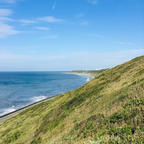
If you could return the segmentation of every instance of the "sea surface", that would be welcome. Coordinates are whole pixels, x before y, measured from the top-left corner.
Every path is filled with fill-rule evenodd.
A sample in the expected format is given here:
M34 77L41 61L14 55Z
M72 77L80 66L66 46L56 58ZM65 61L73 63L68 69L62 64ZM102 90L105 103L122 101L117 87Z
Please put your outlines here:
M0 72L0 116L2 116L9 113L14 111L31 104L42 100L56 95L62 93L78 88L84 84L89 81L89 78L85 76L72 74L68 74L65 72Z

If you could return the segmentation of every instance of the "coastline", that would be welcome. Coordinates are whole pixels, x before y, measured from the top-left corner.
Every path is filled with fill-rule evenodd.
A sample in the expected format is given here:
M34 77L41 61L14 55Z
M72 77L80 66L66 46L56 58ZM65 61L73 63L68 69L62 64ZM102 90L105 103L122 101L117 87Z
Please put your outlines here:
M56 96L50 97L42 100L34 103L32 104L30 104L26 106L14 111L9 113L2 116L0 116L0 124L1 124L6 120L14 116L15 116L28 108L29 108L36 105L46 101L48 101L52 99L57 96L58 96L57 94Z
M0 116L0 126L5 120L9 120L8 119L13 117L17 115L23 111L31 107L46 101L48 101L56 97L57 96L59 95L54 95L56 96L49 97L45 99L39 101L28 105L19 109L16 110L6 114L2 116ZM70 72L66 74L73 74L83 76L85 76L90 79L86 82L86 83L93 79L95 77L89 74L84 73L86 74L83 73L83 74L78 73L74 72L76 73Z
M69 72L66 74L72 74L81 76L85 76L90 79L89 81L95 78L95 76L90 73L84 73L86 72L81 73L77 72Z

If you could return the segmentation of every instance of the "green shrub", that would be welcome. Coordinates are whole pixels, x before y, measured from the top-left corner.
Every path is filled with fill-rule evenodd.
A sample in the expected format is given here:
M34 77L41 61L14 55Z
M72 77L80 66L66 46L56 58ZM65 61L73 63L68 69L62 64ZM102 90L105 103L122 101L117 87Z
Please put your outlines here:
M40 137L35 139L29 144L40 144L41 142L41 138Z
M5 144L9 144L16 141L21 135L21 132L18 131L16 132L12 134L11 134L4 139Z
M109 118L109 122L112 123L117 123L123 120L123 118L124 120L126 116L125 112L122 112L120 113L117 112L115 113Z
M110 126L108 130L108 134L111 136L117 136L121 138L125 136L127 136L135 133L136 129L137 128L133 127L127 125L121 128L115 128L114 126Z

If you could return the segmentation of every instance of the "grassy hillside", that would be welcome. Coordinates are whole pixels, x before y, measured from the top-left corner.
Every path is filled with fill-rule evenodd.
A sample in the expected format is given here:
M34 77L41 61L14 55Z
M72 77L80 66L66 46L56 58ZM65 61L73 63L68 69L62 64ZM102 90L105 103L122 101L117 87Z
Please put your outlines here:
M93 143L124 144L140 144L144 143L144 56L133 59L126 63L107 70L103 72L97 77L91 81L80 88L76 90L60 95L49 101L38 104L26 110L14 117L6 121L0 125L0 144L68 144L89 144Z

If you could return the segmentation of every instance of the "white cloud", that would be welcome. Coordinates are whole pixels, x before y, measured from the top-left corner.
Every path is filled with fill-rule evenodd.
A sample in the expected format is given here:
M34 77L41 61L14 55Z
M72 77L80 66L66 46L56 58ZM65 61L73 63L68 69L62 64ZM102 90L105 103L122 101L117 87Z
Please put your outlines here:
M0 17L0 22L6 21L13 22L14 20L8 17Z
M52 16L45 16L47 17L42 17L38 19L38 20L47 22L52 23L64 22L62 21L64 20L56 18Z
M11 11L13 10L7 9L0 9L0 21L1 23L7 21L11 22L14 21L13 19L9 18L10 14L11 16L13 12Z
M48 27L34 27L38 30L47 31L51 29Z
M0 16L10 16L12 14L12 10L8 9L0 9Z
M11 35L15 35L19 33L20 33L20 32L16 30L11 26L7 24L3 23L0 22L0 38L3 38Z
M64 20L56 18L52 16L45 16L47 17L36 18L31 20L27 19L17 20L19 22L23 24L24 25L32 24L41 22L41 21L45 22L54 23L64 22L62 21Z
M37 21L33 20L21 19L23 20L19 20L17 21L25 25L36 23L36 22Z
M98 0L88 0L89 3L95 5L98 3Z
M52 10L54 11L56 7L56 1L52 6Z

